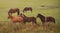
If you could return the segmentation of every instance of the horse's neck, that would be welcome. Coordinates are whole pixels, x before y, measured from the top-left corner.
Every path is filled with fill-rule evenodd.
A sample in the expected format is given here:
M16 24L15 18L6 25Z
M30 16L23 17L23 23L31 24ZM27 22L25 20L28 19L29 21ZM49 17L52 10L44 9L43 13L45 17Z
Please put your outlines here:
M24 16L25 19L28 19L30 17Z
M42 18L45 18L45 16L41 15Z
M46 18L44 16L40 16L41 21L42 20Z

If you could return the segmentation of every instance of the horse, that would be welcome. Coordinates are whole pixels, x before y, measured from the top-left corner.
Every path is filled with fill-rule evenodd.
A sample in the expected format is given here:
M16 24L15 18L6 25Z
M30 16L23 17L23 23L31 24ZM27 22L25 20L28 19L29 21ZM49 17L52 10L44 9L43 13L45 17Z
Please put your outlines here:
M25 7L23 10L23 12L28 11L30 10L32 13L32 7Z
M37 24L36 19L35 17L27 17L27 16L23 14L19 15L23 17L23 23L25 24L27 22L31 22L35 24Z
M10 16L12 15L8 16L8 20L9 19L14 23L19 22L23 22L23 17L19 16Z
M13 8L15 9L11 9L8 11L8 15L12 14L11 15L13 14L11 13L16 13L16 11L19 16L20 13L18 8Z
M50 17L46 17L40 14L38 14L37 17L39 17L41 20L43 25L45 22L51 22L55 23L55 18L48 16Z

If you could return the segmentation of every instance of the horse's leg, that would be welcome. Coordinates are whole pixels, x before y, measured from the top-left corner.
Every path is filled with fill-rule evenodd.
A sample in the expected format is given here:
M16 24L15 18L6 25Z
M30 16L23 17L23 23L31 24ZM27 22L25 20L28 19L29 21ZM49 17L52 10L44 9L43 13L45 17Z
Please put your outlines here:
M25 24L26 24L26 22L22 22Z
M46 22L42 22L42 26L44 30L46 30L45 23Z
M23 9L23 14L25 12Z
M13 23L14 30L16 33L19 29L19 28L16 24L16 23L13 22L12 25Z
M22 28L25 28L26 26L26 24L25 26L26 22L23 22L23 24Z
M45 24L46 23L42 22L42 25L45 26Z
M53 23L55 24L55 19L53 19Z
M32 24L37 25L37 23L35 19L34 21L33 19Z
M20 13L18 9L17 12L18 16Z
M37 24L36 20L34 23Z

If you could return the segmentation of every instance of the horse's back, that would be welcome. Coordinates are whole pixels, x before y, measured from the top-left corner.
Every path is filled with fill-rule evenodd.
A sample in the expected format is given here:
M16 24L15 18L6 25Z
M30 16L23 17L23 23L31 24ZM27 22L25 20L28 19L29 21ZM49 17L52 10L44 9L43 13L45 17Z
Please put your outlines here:
M20 16L12 16L14 17L10 20L15 21L23 21L23 18Z
M55 19L52 17L45 17L48 19Z
M46 17L48 22L49 21L56 23L55 22L55 18L51 17Z
M25 7L24 10L32 10L32 7Z
M36 19L35 17L29 17L29 19L33 20L37 20Z

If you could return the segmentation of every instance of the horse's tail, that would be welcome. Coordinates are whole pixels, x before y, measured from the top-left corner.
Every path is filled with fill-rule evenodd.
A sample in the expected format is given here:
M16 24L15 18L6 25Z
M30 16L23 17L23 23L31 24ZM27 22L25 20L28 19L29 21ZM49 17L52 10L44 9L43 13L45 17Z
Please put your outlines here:
M32 13L32 8L31 11Z
M53 18L53 22L55 25L55 18Z
M31 10L32 12L32 7Z
M55 24L55 20L54 18L54 22Z
M30 8L30 9L32 13L32 8Z

